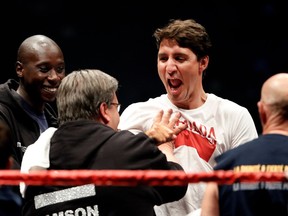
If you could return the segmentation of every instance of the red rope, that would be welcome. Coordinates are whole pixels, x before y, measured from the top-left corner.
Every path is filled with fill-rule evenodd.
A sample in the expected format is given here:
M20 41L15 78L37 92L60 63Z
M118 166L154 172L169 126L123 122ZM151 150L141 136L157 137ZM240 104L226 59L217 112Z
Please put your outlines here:
M163 185L167 186L176 185L182 185L188 183L208 182L211 181L220 184L231 184L235 182L256 182L260 181L281 182L287 182L285 172L244 172L220 171L197 173L185 173L181 171L148 170L65 170L35 171L28 173L30 174L22 173L17 170L0 170L0 185L17 185L21 182L32 185L77 185L93 183L97 185L112 186L112 185L119 186L154 185Z

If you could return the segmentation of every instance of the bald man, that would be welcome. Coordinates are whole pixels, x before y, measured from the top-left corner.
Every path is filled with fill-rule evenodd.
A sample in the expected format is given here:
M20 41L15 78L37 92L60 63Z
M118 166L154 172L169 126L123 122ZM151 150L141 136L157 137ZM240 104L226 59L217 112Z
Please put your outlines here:
M236 172L257 172L262 171L266 172L273 171L287 171L288 165L288 73L279 73L269 78L263 85L261 91L261 98L257 105L262 127L262 135L255 139L247 143L227 152L216 158L217 164L214 170L233 170ZM238 215L244 216L267 215L288 216L288 184L279 182L257 182L249 183L239 182L231 185L218 185L214 183L209 183L202 203L202 216L213 216Z
M50 103L55 101L57 89L65 75L65 68L64 57L62 51L55 41L44 35L33 35L22 42L18 49L16 67L16 73L19 79L18 81L11 79L0 85L0 120L3 120L9 127L11 131L13 139L13 157L15 161L13 168L20 168L20 166L24 152L27 146L35 142L42 132L49 127L57 127L57 114L53 107Z

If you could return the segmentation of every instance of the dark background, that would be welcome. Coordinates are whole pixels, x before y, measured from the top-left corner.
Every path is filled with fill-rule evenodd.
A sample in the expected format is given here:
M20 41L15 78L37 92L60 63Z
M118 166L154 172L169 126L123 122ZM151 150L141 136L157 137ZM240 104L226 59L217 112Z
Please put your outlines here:
M92 1L36 0L12 0L1 7L2 67L0 81L4 82L9 78L16 78L14 66L18 46L25 38L34 34L44 34L50 37L58 43L64 52L67 69L67 73L79 68L95 68L100 69L116 77L120 83L118 98L124 110L130 103L146 100L150 97L154 97L166 92L157 74L156 61L157 52L154 39L152 35L155 29L164 25L171 19L179 18L183 19L192 18L204 25L210 36L213 44L213 50L204 82L205 91L231 100L248 108L255 122L257 129L261 132L256 103L259 99L261 84L270 76L278 72L288 71L288 58L287 54L288 42L287 26L288 22L288 5L286 0L280 1L257 3L253 1L243 2L222 3L218 1L201 1L159 1L149 2L133 1L129 3L118 1Z

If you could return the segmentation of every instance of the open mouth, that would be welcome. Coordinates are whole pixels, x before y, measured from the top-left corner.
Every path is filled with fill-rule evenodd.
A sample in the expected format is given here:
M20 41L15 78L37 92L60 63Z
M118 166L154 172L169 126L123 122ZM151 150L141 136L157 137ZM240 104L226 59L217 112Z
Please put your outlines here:
M179 79L168 79L168 84L171 89L175 89L179 88L182 84L182 81Z
M53 87L55 88L47 87L43 87L43 90L46 92L53 94L55 94L57 90L57 88Z

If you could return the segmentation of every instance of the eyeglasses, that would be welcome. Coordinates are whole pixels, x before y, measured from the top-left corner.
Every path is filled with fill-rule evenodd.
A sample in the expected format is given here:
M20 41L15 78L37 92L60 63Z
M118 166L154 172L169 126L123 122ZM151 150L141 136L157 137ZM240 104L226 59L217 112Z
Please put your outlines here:
M117 111L120 112L121 104L119 103L113 103L113 102L109 104L117 106Z

